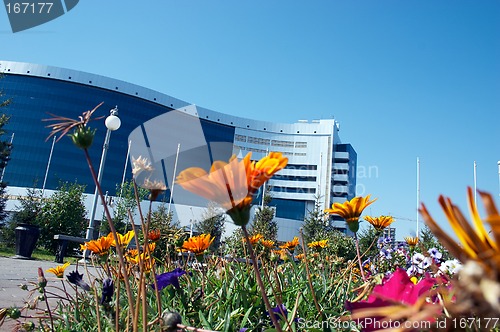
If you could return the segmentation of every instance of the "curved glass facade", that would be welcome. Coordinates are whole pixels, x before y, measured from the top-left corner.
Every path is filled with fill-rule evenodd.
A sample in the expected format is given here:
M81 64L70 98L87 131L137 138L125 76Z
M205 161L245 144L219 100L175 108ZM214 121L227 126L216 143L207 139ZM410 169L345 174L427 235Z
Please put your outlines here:
M14 132L12 158L5 170L4 179L10 187L42 187L52 145L52 139L46 140L50 132L43 120L52 117L49 113L74 119L102 102L102 106L95 112L95 116L108 116L111 109L118 105L121 127L112 133L102 179L103 190L113 195L123 176L130 136L135 131L146 141L155 139L149 132L165 132L173 129L156 125L153 129L147 124L177 112L195 118L199 125L203 140L208 148L208 158L204 159L205 166L216 160L228 160L232 153L241 156L252 153L252 159L260 159L270 151L278 151L290 159L287 167L274 176L269 183L273 199L271 205L276 207L276 217L283 220L280 225L281 238L287 239L298 230L304 218L313 208L316 197L320 197L326 209L334 202L340 202L355 196L356 176L356 153L351 145L342 143L338 135L338 124L334 119L309 121L301 120L293 124L273 123L237 117L198 107L164 94L125 82L92 74L54 67L24 63L0 61L0 72L4 75L0 82L0 88L12 102L5 111L12 116L6 128L8 135ZM86 185L86 193L93 193L95 188L84 154L74 146L70 138L66 137L55 143L45 189L56 189L60 181L76 182ZM90 125L97 130L93 145L89 151L96 173L99 166L106 129L102 118ZM186 163L197 158L197 149L181 152L183 158L179 157L179 172L183 167L200 166ZM168 145L177 147L177 139L162 139L152 142L145 142L146 147ZM170 153L168 158L163 159L161 168L172 170L175 159ZM175 189L173 199L180 205L196 205L191 202L184 202L180 195L181 189ZM175 128L183 136L189 136L190 132L181 128ZM130 161L125 178L131 179ZM169 188L174 176L165 177ZM186 220L195 218L191 209ZM169 200L170 191L162 198ZM191 153L191 159L183 157Z

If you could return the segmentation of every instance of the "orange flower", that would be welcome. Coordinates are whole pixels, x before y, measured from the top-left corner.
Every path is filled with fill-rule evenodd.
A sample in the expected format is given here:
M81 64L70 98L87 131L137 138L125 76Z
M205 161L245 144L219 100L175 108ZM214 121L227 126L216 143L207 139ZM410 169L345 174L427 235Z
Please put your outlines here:
M374 217L366 216L364 219L370 223L377 231L382 231L395 221L394 220L392 216L386 216Z
M119 233L117 233L118 243L123 247L127 247L130 242L134 237L135 234L133 230L132 230L123 235L122 235ZM112 239L112 246L116 247L116 243L115 241L112 233L109 233L108 236L109 237Z
M50 268L45 271L48 272L55 274L58 278L63 278L64 273L65 269L71 264L68 262L67 261L64 265L60 265L55 267L56 268Z
M257 190L277 172L285 167L289 160L278 152L271 152L270 154L259 161L250 161L251 153L247 154L244 159L238 161L235 156L231 157L228 163L221 161L215 161L212 166L209 173L198 167L189 168L181 172L177 178L177 181L184 189L217 203L223 207L231 217L237 226L245 226L249 221L250 205Z
M250 244L254 245L260 241L263 237L261 234L256 234L254 235L250 237L249 236L249 240ZM244 238L243 241L245 240Z
M295 248L299 243L299 241L298 237L294 237L292 241L287 242L279 247L279 248L288 250L292 252L293 252Z
M275 242L271 240L261 240L260 243L266 248L270 249L274 247Z
M417 237L405 237L404 239L408 245L412 248L416 246L418 244L419 240L419 238Z
M451 199L440 196L439 202L446 215L449 222L459 241L458 243L442 230L430 215L423 203L420 211L427 224L431 230L452 255L463 262L470 260L474 260L480 264L490 273L497 274L500 269L500 216L493 199L491 195L485 192L478 191L483 202L485 212L488 214L485 220L490 226L491 230L488 232L484 226L474 201L473 191L469 186L468 191L468 197L469 209L473 226L467 220L458 207L453 204Z
M155 241L159 240L161 236L161 234L160 230L153 230L149 232L148 237L149 240L154 242Z
M212 238L209 234L201 234L201 235L193 237L190 238L183 243L182 248L183 249L191 252L195 254L196 255L200 255L204 253L210 246L214 240L216 238Z
M106 254L108 253L110 248L113 244L114 243L113 238L111 233L107 236L103 236L96 240L92 240L88 242L85 242L84 245L81 245L81 250L88 250L95 254L101 255L101 256Z
M327 246L328 239L324 240L316 241L309 243L308 242L308 246L309 248L322 249L326 248Z
M349 201L342 203L332 203L332 209L326 209L325 211L326 213L338 215L345 219L350 230L355 233L359 230L359 218L365 208L374 202L376 199L370 201L370 195L363 197L355 197Z
M295 256L295 258L299 260L305 260L306 257L304 253L302 253Z

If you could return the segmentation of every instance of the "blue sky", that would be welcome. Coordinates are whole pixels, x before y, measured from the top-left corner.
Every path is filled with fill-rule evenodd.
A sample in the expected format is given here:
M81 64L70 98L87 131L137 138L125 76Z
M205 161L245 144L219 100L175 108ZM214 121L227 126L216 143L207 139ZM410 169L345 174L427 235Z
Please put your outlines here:
M5 10L0 10L0 35L2 39L1 59L51 65L94 73L142 85L216 111L250 118L280 122L294 122L299 119L336 118L340 123L342 141L352 143L358 154L358 194L371 194L379 199L366 212L372 215L390 214L402 218L396 222L398 239L415 233L415 222L403 219L416 219L416 158L420 157L421 197L436 218L446 224L437 202L440 193L449 196L466 211L466 186L473 186L473 162L477 161L477 187L499 196L498 162L500 154L500 2L496 0L470 1L391 0L344 1L259 1L105 1L85 0L60 18L30 30L12 34Z

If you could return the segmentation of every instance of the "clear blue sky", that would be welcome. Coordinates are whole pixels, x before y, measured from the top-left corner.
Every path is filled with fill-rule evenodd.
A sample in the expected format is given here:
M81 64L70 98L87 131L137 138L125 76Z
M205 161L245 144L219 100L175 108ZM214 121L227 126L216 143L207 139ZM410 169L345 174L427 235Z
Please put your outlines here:
M12 33L4 10L0 9L1 59L46 64L94 73L145 86L207 108L234 115L279 122L335 117L340 123L342 141L352 143L357 152L360 169L358 180L359 194L371 194L379 199L366 212L372 215L388 214L409 219L416 219L416 157L421 161L421 200L426 203L434 216L446 223L436 200L441 193L450 196L466 211L466 186L473 186L473 161L477 161L477 187L492 192L498 199L499 185L497 162L500 156L500 0L466 1L461 0L439 1L424 0L310 1L272 0L232 1L112 1L82 0L74 9L58 19L24 32ZM415 233L415 221L397 220L397 238Z

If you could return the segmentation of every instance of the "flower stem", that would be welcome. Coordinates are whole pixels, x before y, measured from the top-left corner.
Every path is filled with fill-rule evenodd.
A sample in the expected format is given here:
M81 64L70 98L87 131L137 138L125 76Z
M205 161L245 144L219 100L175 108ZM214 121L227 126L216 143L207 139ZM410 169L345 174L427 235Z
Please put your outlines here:
M272 322L277 332L283 332L280 325L274 314L273 309L266 294L265 287L262 281L259 270L257 261L249 239L249 235L244 224L242 228L249 253L256 276L256 279L262 294L263 300L267 309Z
M359 240L357 236L357 233L354 233L356 249L360 271L363 281L366 281L366 279L363 268L361 258L359 246Z
M107 218L109 226L114 238L115 243L120 243L117 234L116 230L107 205L106 200L103 194L102 189L98 180L87 149L84 149L86 159L90 169L90 171L96 185L97 190L102 202L106 218ZM128 300L129 304L129 310L133 310L134 307L133 296L129 282L122 250L121 245L116 245L116 251L118 255L120 266L123 273L125 286ZM133 320L133 331L137 331L137 322Z

